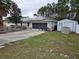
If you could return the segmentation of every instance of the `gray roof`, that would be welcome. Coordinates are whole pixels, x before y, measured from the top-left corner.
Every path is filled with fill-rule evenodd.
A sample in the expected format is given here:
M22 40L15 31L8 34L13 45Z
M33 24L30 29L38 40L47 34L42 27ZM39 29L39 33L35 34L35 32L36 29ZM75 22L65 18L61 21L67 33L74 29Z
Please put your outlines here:
M25 22L37 22L39 23L42 22L40 23L44 22L42 23L49 22L58 22L55 20L47 20L43 19L45 20L28 20Z
M42 23L49 22L57 22L57 20L49 18L41 17L34 17L34 18L24 21L25 22L39 22L37 23L44 22Z

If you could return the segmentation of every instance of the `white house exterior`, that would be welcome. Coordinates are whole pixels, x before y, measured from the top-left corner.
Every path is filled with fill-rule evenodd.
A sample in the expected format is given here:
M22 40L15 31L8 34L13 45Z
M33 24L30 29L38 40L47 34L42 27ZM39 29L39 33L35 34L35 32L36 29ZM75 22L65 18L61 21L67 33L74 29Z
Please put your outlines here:
M53 30L55 26L57 23L57 21L53 19L51 21L49 18L45 18L41 16L35 16L35 17L25 21L23 22L26 22L28 26L28 28L37 29L44 29L49 28L47 29Z
M79 25L76 25L76 33L79 34Z
M76 25L79 23L77 21L66 19L62 19L64 20L58 21L57 26L57 31L61 31L63 27L67 27L70 28L71 33L72 32L76 32Z
M26 22L29 23L29 28L38 29L46 29L47 28L53 30L55 25L56 25L56 22L52 20L31 20Z

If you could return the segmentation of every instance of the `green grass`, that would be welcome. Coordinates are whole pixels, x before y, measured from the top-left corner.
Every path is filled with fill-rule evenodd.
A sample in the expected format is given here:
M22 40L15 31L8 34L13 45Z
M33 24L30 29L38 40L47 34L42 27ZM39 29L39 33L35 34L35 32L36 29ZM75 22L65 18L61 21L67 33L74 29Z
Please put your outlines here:
M73 58L79 59L79 35L77 35L73 33L69 34L70 35L65 35L59 32L47 32L43 34L38 36L23 40L7 44L5 48L0 49L0 59L75 59Z

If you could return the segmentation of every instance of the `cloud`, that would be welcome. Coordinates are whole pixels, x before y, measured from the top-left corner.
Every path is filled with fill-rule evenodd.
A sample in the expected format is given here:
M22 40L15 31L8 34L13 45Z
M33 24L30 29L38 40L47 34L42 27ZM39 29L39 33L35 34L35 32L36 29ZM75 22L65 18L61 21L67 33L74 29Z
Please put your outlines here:
M46 5L48 3L52 3L53 2L57 3L57 0L12 0L15 1L15 4L16 2L19 7L20 9L21 7L22 15L24 16L28 16L32 17L34 13L36 13L38 9L42 6Z

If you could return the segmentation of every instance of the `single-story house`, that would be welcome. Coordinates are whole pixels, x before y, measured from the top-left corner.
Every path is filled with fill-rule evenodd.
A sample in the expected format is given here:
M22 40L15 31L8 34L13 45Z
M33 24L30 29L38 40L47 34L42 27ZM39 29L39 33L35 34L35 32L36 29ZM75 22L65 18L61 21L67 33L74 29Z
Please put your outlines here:
M55 27L57 23L57 21L52 19L52 20L48 18L45 18L37 16L37 17L29 19L29 20L24 21L26 24L27 22L27 24L29 28L38 29L44 29L47 30L45 29L54 30Z
M70 28L71 33L72 32L76 32L76 25L79 23L77 21L66 19L62 19L64 20L58 21L57 26L57 31L61 31L63 27L67 27Z

